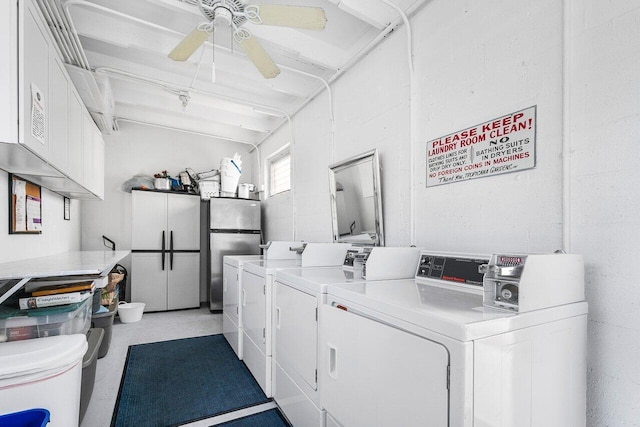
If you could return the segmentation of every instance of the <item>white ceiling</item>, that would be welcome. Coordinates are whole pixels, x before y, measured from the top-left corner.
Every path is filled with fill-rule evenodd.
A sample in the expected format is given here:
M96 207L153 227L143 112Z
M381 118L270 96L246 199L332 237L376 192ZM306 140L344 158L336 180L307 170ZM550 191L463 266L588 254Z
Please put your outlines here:
M328 23L323 31L302 30L245 23L245 27L261 40L263 46L283 71L275 79L264 79L236 44L232 43L230 27L223 25L215 26L215 50L209 41L185 62L174 62L166 56L181 40L199 24L206 21L197 6L181 0L37 0L41 8L56 2L61 13L67 13L70 18L69 25L74 27L90 68L99 81L101 91L110 88L115 105L113 117L207 134L225 139L257 144L261 142L284 121L286 114L292 115L325 87L322 79L329 81L335 78L390 25L398 25L399 14L381 0L260 0L261 4L283 4L323 7ZM392 0L402 10L409 11L422 1L416 0ZM185 112L178 94L189 94L189 102ZM105 108L100 102L87 104L94 112ZM77 81L78 75L70 66L76 87L84 85ZM212 81L212 64L215 58L216 82ZM78 67L72 58L65 61Z

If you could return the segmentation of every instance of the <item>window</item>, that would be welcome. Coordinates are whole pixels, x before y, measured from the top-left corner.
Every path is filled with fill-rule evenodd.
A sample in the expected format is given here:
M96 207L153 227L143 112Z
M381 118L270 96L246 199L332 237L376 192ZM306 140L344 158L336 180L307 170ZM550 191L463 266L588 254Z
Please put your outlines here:
M291 186L291 158L289 144L275 153L267 159L267 167L269 178L269 196L271 196L290 190Z

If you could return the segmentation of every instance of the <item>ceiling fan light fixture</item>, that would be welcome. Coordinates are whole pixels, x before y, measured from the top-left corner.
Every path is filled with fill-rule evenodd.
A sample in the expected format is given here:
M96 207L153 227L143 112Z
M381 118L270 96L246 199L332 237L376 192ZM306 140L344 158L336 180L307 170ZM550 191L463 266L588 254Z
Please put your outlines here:
M317 30L324 30L327 20L323 8L302 6L278 5L248 5L244 7L244 14L248 21L254 24L263 25L279 26L304 29Z
M244 52L263 76L266 79L274 78L280 74L280 70L272 59L264 49L258 40L248 30L241 28L234 33L234 37L237 43L240 45Z

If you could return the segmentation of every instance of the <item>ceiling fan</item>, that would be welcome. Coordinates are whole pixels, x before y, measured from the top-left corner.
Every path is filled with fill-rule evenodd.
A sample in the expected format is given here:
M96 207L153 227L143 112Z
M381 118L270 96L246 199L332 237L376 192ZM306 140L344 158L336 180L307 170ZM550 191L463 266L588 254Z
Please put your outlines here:
M214 25L221 23L226 24L232 28L234 40L239 44L247 56L266 79L273 78L279 74L280 70L255 36L254 37L248 29L240 27L246 22L257 24L316 30L324 29L326 22L326 17L323 9L318 7L283 5L245 5L241 0L196 0L201 12L209 21L200 24L177 45L167 56L176 61L185 61L214 33Z

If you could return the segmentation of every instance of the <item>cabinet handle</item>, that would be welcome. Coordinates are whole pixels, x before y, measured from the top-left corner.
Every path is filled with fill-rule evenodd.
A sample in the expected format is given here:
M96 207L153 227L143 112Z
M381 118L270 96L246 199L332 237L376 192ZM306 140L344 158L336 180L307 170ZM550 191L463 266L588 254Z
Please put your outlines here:
M246 291L244 288L242 291L243 295L243 299L242 304L243 307L246 306Z
M174 253L173 246L173 231L170 231L170 248L169 252L170 262L170 270L173 270L173 257Z
M164 272L165 268L165 255L166 251L165 238L165 231L162 231L162 238L161 259L162 269Z
M227 292L227 278L223 277L223 292Z
M328 344L329 352L329 366L328 373L329 375L332 379L337 380L337 348L333 346L330 344Z
M281 312L280 307L275 306L276 312L276 327L277 329L281 329Z

